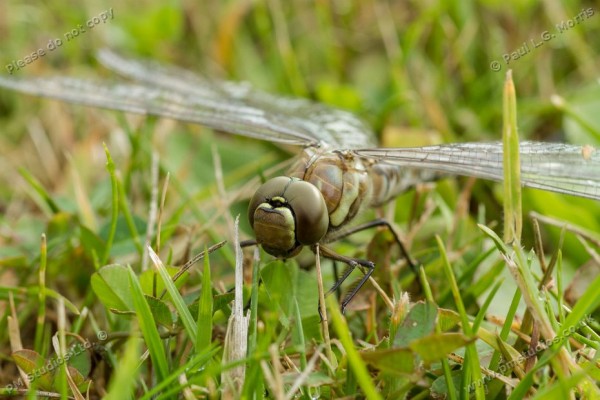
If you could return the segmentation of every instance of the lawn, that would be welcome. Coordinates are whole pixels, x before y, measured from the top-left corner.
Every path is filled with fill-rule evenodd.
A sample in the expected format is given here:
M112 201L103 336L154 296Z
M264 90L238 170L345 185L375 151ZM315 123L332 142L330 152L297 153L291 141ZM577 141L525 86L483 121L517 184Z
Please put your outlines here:
M319 287L330 288L345 267L307 251L284 262L252 247L236 251L236 241L254 238L246 212L253 192L264 180L284 173L300 148L242 137L168 119L141 116L42 99L0 88L0 398L146 399L197 398L512 398L600 398L599 345L600 201L519 186L518 168L505 168L516 181L512 186L471 177L449 177L418 185L382 207L359 216L361 222L383 217L391 222L419 270L412 272L389 231L380 228L361 232L330 245L338 254L375 261L375 272L342 314L339 305L362 276L358 269L322 303ZM7 0L0 4L0 63L3 78L60 75L113 81L117 77L96 60L98 50L107 47L126 57L159 60L216 79L243 81L271 94L306 98L354 113L372 127L377 141L386 147L407 147L459 142L499 141L511 126L521 139L582 145L582 156L597 161L600 142L600 8L586 2L504 2L300 1L183 1L110 3L57 0L46 2Z

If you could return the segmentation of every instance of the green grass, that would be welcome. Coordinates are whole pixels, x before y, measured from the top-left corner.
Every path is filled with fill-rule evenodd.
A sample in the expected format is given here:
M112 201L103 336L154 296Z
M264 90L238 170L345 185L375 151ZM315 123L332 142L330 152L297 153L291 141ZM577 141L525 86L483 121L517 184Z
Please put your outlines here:
M369 282L341 316L333 296L326 300L329 330L324 334L318 311L318 282L311 254L283 263L261 253L259 262L245 249L244 305L249 304L247 356L230 360L232 340L224 340L230 327L236 258L233 246L235 216L240 214L241 239L253 237L246 217L248 198L261 179L282 172L294 150L218 133L199 127L56 103L0 90L0 397L26 394L19 370L36 375L45 364L69 353L69 381L62 365L34 380L31 389L59 397L148 399L241 397L398 398L597 398L600 375L595 353L600 346L598 279L600 204L590 200L521 188L513 168L509 185L450 178L409 192L387 206L364 216L386 215L400 229L412 255L422 266L419 278L409 272L386 232L366 232L334 245L340 254L369 258L378 264L373 277L392 303L386 302ZM590 6L577 0L564 4L487 1L483 4L455 1L437 4L393 2L220 1L113 4L103 1L84 4L72 1L37 2L9 0L0 7L0 68L20 59L112 7L114 19L98 25L14 73L19 76L51 74L110 77L92 57L104 45L134 57L150 57L216 77L246 81L272 93L307 97L352 111L370 123L385 146L406 146L457 141L501 140L503 132L519 133L519 138L600 145L599 82L600 8L563 33L556 28ZM181 265L223 239L230 242L174 279ZM321 260L325 289L334 282L331 263ZM506 96L504 85L510 67L516 97ZM507 64L502 56L522 49L525 42L529 50ZM537 47L546 31L556 35ZM490 68L498 60L500 71Z

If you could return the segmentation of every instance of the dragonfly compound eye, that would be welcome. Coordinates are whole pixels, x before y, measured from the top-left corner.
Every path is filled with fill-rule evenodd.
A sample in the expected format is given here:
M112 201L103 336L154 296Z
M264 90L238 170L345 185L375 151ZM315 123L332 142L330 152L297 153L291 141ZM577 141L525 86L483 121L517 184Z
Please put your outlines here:
M271 179L258 188L251 200L249 208L249 217L250 223L255 233L257 242L269 253L277 257L291 257L299 251L302 245L312 245L318 243L326 233L329 225L329 218L326 205L321 193L314 185L296 178L285 177L281 176Z

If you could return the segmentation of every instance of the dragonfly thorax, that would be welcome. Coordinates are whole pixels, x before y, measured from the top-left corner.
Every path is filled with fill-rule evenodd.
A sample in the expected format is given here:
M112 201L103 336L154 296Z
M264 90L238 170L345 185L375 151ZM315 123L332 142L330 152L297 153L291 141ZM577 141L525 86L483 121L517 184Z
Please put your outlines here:
M250 202L248 214L250 223L255 233L256 239L266 252L277 257L286 258L295 256L304 245L313 245L319 242L327 232L329 224L329 217L326 204L320 191L312 184L296 178L280 176L269 180L259 187Z

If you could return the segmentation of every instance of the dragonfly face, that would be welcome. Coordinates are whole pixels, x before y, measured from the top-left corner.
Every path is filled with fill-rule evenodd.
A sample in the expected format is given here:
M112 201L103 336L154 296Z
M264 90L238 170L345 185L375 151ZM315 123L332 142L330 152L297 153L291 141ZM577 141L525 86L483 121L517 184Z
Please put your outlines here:
M250 223L255 233L256 240L268 254L281 258L287 258L295 256L301 249L303 245L313 245L319 242L327 232L329 224L329 218L325 201L321 193L314 185L296 178L280 176L269 180L259 187L250 202L248 214Z

